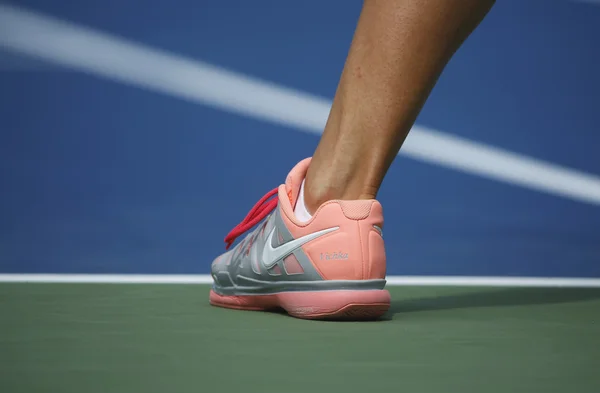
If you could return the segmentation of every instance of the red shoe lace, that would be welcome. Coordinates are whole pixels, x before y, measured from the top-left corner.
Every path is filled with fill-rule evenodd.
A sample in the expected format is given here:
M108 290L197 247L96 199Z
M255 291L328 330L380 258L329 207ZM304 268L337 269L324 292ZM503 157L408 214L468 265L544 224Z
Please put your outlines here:
M277 187L269 192L258 201L243 220L229 232L229 234L225 237L226 249L229 249L238 237L250 229L272 212L277 205L278 201L277 198L269 200L272 196L277 195L278 189Z

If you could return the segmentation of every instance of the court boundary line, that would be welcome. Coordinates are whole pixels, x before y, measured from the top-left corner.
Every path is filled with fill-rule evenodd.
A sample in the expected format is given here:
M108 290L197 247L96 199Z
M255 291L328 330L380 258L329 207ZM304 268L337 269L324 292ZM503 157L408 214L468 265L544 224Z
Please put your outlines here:
M600 288L600 278L517 277L479 276L403 276L393 275L387 277L387 286L469 286L492 287L541 287ZM208 284L212 283L211 275L177 274L49 274L27 274L15 273L13 274L0 274L0 283L45 283L68 284Z
M328 99L235 72L197 60L177 55L113 35L22 8L0 4L0 47L81 72L185 100L202 104L228 112L282 125L313 134L321 135L332 103ZM424 127L415 125L398 154L417 160L517 186L600 206L600 176L569 168Z

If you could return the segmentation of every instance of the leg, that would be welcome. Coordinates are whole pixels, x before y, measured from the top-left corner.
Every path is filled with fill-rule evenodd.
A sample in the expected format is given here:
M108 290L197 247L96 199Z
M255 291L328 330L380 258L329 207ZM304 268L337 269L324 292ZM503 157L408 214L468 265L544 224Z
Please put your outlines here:
M312 213L324 202L334 199L350 200L375 198L386 172L393 161L442 70L454 53L485 16L493 4L494 0L365 0L358 24L325 130L308 170L305 187L305 202L308 212Z

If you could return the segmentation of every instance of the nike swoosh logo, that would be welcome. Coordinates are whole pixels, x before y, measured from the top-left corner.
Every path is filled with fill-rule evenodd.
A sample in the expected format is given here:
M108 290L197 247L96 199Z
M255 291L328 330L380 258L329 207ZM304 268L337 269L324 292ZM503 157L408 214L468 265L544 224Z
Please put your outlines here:
M268 269L274 266L277 262L279 260L291 254L303 245L311 241L328 233L338 230L340 227L334 227L312 233L308 235L287 242L275 248L272 247L272 241L276 228L272 229L266 241L262 254L262 264Z

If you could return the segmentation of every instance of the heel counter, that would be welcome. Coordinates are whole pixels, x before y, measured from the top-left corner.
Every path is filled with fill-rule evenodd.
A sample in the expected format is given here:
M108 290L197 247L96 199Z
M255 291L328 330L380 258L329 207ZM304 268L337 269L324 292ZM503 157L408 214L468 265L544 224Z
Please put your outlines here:
M328 202L321 206L314 215L312 221L304 225L292 224L285 209L282 218L284 222L294 228L293 237L303 236L319 230L336 227L335 231L313 240L302 247L303 251L322 278L328 280L350 280L381 279L385 277L386 262L382 236L375 226L383 228L383 218L381 206L377 201L341 201L337 200Z
M364 270L363 279L384 279L386 275L386 258L385 247L383 237L383 210L381 205L378 201L373 201L368 216L358 222L360 232L361 240L363 244L363 260Z
M386 275L386 257L384 241L381 232L373 228L368 233L368 251L366 264L368 267L366 279L384 279Z
M359 279L384 279L386 274L386 259L385 248L382 234L383 222L383 210L381 204L374 200L367 200L363 201L340 201L339 203L344 214L348 219L355 220L357 231L355 238L359 240L360 244L360 257L352 262L360 266L355 266L355 271L361 272Z

